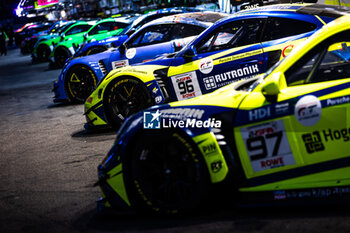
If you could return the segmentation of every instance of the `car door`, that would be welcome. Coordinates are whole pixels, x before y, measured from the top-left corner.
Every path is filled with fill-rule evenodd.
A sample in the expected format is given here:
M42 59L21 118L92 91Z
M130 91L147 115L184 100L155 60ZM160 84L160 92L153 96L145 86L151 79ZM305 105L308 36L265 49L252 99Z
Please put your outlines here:
M323 186L333 186L342 179L349 179L350 155L350 55L350 30L343 33L339 33L327 39L306 53L303 57L281 72L272 75L263 82L268 83L277 77L276 85L284 86L278 95L263 94L264 90L264 85L261 90L254 91L247 96L241 104L235 120L235 136L241 161L246 177L252 181L256 180L260 184L277 182L279 189L288 188L301 188L308 185Z
M255 18L233 21L229 22L218 27L190 48L193 52L192 58L188 58L186 52L183 55L176 58L170 67L168 73L172 87L173 100L181 100L201 95L238 80L248 78L262 72L263 67L262 64L263 57L262 46L259 40L265 18Z
M150 61L163 54L168 53L172 53L180 49L184 45L183 41L178 41L178 43L174 45L174 40L179 38L190 37L198 34L206 28L193 25L179 24L181 23L176 24L170 23L172 24L163 24L150 26L138 32L133 36L125 43L126 51L123 53L118 54L114 54L111 62L114 69L121 66Z
M261 41L264 53L264 61L266 68L264 69L268 69L278 62L280 60L289 54L292 49L307 38L309 36L317 29L317 25L306 21L302 21L298 19L285 18L275 17L268 17L266 24L264 28Z

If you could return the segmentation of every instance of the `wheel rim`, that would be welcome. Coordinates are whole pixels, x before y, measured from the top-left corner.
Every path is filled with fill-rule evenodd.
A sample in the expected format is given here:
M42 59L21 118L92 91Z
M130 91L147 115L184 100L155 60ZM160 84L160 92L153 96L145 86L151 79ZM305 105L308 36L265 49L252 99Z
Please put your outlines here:
M108 99L108 106L113 122L118 124L122 123L125 119L131 115L140 111L146 108L150 105L150 99L149 95L143 86L136 81L132 79L125 79L120 81L114 86L112 88L109 94Z
M88 96L93 92L95 85L96 87L97 81L96 77L94 74L91 70L85 67L78 67L73 70L73 71L69 73L68 78L68 89L72 100L75 101L85 101Z
M152 143L145 145L143 149L138 151L132 162L132 179L137 188L137 192L143 200L147 200L151 203L152 208L160 208L163 210L172 211L176 209L183 209L191 205L191 203L198 190L197 184L200 176L199 173L199 164L183 143L168 139L167 141L161 140L156 144Z

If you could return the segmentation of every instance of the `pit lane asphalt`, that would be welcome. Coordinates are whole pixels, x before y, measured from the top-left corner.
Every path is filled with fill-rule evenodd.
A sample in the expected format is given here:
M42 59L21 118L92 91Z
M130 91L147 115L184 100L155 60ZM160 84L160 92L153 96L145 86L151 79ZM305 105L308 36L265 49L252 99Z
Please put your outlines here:
M92 133L86 132L83 128L83 105L56 105L52 103L51 83L58 77L60 70L48 70L48 64L31 64L30 56L22 56L17 49L9 51L8 56L0 58L0 219L0 233L20 232L45 233L55 232L59 233L74 232L215 232L350 232L350 214L349 207L338 208L332 207L262 208L235 209L227 208L174 219L154 217L115 212L102 214L97 212L95 202L99 197L98 188L92 186L96 179L96 167L108 151L114 141L115 133L111 131Z

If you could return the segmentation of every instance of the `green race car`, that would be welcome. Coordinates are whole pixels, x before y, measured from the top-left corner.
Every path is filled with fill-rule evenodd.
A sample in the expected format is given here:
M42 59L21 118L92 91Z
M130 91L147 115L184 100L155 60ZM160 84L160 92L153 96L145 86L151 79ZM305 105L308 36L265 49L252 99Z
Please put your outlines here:
M84 22L86 21L79 21L74 23L70 23L63 27L58 34L53 34L48 36L44 39L43 40L39 40L37 44L35 45L32 56L33 56L33 59L42 62L48 61L52 52L53 52L55 46L59 43L63 41L71 40L75 38L83 37L85 32L89 30L95 23L97 21Z
M216 183L225 183L225 190L214 190L220 196L232 187L238 194L231 199L235 201L244 200L251 204L255 201L269 200L278 204L303 201L307 202L332 200L342 202L350 201L350 15L345 15L328 24L294 49L288 56L263 74L247 80L242 80L219 89L213 93L186 100L153 107L133 115L127 119L118 132L116 140L111 150L98 167L98 184L102 191L102 199L98 202L100 207L128 206L145 209L151 212L172 214L189 211L216 199L208 195Z
M75 54L80 45L87 43L104 39L108 37L115 36L121 33L124 28L128 26L128 22L122 18L110 18L104 19L99 21L86 32L73 37L68 38L64 38L64 40L58 43L55 47L53 51L52 57L54 58L54 62L60 67L62 67L67 59L68 58Z

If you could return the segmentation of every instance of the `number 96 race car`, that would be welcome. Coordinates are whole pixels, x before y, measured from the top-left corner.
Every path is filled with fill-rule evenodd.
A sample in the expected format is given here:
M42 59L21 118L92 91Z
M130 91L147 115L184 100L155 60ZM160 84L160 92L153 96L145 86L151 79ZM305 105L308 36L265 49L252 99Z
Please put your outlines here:
M226 184L236 189L240 197L257 197L281 203L302 200L309 202L313 200L350 200L350 45L350 16L346 15L331 22L292 51L289 56L263 74L251 79L237 82L224 87L212 93L188 100L153 107L132 116L123 124L118 133L115 144L98 168L99 184L101 188L103 199L99 202L100 206L115 206L122 205L143 208L159 213L177 213L192 210L202 203L213 184L229 180Z
M152 105L187 99L211 92L230 83L243 79L247 79L264 72L284 57L296 46L323 26L341 15L341 10L329 10L329 6L315 5L282 4L263 7L256 9L243 11L220 20L206 30L174 56L174 55L157 60L113 70L102 80L95 90L87 99L85 103L85 113L87 120L87 126L91 127L102 126L108 124L117 129L128 116Z

